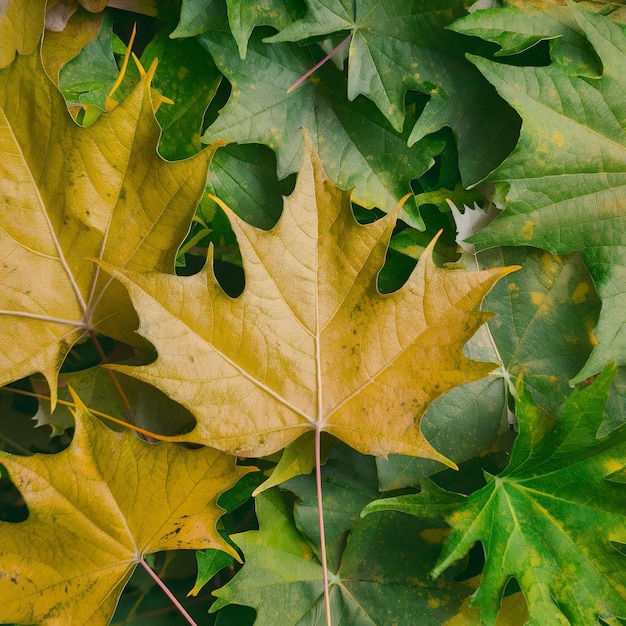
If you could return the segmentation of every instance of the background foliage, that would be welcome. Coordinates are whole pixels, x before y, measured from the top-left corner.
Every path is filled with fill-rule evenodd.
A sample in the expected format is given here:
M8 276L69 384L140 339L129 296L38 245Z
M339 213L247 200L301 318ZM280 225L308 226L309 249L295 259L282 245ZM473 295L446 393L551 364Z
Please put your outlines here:
M199 624L324 624L324 558L328 559L332 624L617 624L626 621L625 520L626 388L626 8L615 2L407 0L232 0L31 2L10 0L0 7L0 260L0 410L0 623L187 624L147 571L155 570ZM321 551L314 439L320 431L326 550Z

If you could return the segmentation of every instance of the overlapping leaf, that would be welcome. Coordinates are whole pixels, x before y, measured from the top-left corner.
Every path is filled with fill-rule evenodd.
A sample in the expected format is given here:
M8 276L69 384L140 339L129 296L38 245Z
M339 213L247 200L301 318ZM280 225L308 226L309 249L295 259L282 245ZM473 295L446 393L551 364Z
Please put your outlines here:
M161 106L155 115L163 131L159 143L159 152L166 160L182 159L193 155L201 149L200 138L204 114L220 83L222 77L215 66L206 50L200 46L196 40L177 40L169 38L169 30L164 29L146 48L141 57L142 64L148 68L157 58L159 63L153 85L165 96L171 99L174 103Z
M387 515L363 519L355 526L341 555L341 562L331 574L331 605L333 624L441 624L456 613L463 602L472 591L471 587L450 580L434 583L427 577L428 562L435 558L442 529L432 524L410 523L401 515ZM289 511L279 493L269 492L258 497L256 503L260 529L233 536L246 555L245 567L230 583L215 593L219 598L211 610L216 610L232 602L253 606L257 611L256 624L260 626L278 624L317 623L323 613L323 594L322 569L305 536L295 528ZM415 559L414 554L420 554L422 558Z
M512 55L526 50L543 40L550 40L552 59L562 65L568 72L593 77L597 77L601 71L596 55L581 30L574 16L568 7L546 4L538 1L537 6L530 2L522 2L521 4L476 12L456 21L450 28L456 32L479 37L499 44L502 48L496 55Z
M183 238L205 180L207 166L212 149L182 163L166 163L156 153L159 130L153 115L149 87L151 71L124 103L89 129L78 128L68 115L63 99L43 70L37 53L17 58L11 66L0 71L0 251L3 273L3 287L0 297L0 385L36 372L43 372L56 394L56 374L67 352L84 333L93 331L132 342L136 317L124 289L101 272L88 257L107 259L129 268L172 271L177 246Z
M199 40L211 54L216 64L232 85L231 97L216 120L205 132L203 140L264 144L276 151L278 178L283 178L299 169L302 161L303 143L302 128L308 128L330 179L344 189L354 188L353 201L367 208L377 207L391 212L398 201L411 190L409 182L433 166L433 156L441 151L444 142L427 139L412 148L407 147L408 132L395 131L375 107L365 100L349 103L345 98L345 79L333 68L325 68L323 83L308 82L291 93L286 93L290 86L316 62L311 51L293 44L263 44L261 34L255 32L250 39L246 59L239 59L236 45L224 19L213 23L210 30L200 36Z
M229 298L216 283L208 263L203 272L189 278L115 270L110 264L104 267L127 286L141 319L140 333L154 344L159 354L155 363L139 368L124 367L122 371L154 385L191 410L198 419L198 426L186 438L243 455L263 455L280 449L311 428L328 431L362 452L385 456L391 451L441 459L424 438L418 424L429 402L452 387L484 376L493 365L468 361L463 355L463 345L489 316L475 310L492 284L511 269L499 269L474 273L442 270L433 265L429 248L408 283L394 294L380 295L376 281L394 223L393 215L367 226L359 226L352 216L349 193L337 189L327 178L315 153L307 152L294 193L286 201L282 217L273 231L259 231L231 215L243 256L247 285L239 299Z
M485 299L484 308L499 314L488 325L498 351L498 358L512 380L523 374L525 387L530 392L534 401L551 414L558 415L561 407L571 390L567 381L578 372L591 352L595 343L592 330L598 316L600 304L591 279L579 254L562 257L530 248L500 248L479 253L478 260L482 268L518 264L523 268L497 285L495 292ZM494 344L490 342L485 353L477 345L474 351L470 346L469 355L480 360L494 358L489 348Z
M269 25L279 30L290 24L300 8L297 0L264 0L260 2L249 3L244 0L226 0L228 11L228 17L231 31L238 44L239 52L242 59L246 58L248 40L255 26Z
M233 553L214 528L221 512L215 503L219 494L233 485L247 470L235 467L233 458L207 448L192 450L169 444L149 445L129 432L115 433L98 422L80 406L76 415L76 432L72 444L61 453L20 458L1 452L0 459L25 498L29 511L28 520L18 523L0 522L0 613L2 621L30 624L108 624L122 589L135 567L147 554L164 550L218 548Z
M16 54L29 54L33 52L43 32L44 25L45 3L39 2L25 2L21 0L8 0L0 5L0 46L0 68L8 66L13 60Z
M506 393L504 381L499 377L493 375L471 383L454 388L436 400L429 406L421 425L425 437L440 452L458 464L480 454L494 446L506 415ZM417 486L424 477L438 472L443 469L441 464L433 460L401 455L390 455L388 459L377 459L378 477L380 489L384 491Z
M453 528L433 573L439 574L461 557L478 541L483 542L487 559L481 585L474 600L481 609L482 624L494 624L503 591L511 576L517 580L529 604L530 623L586 625L595 623L598 617L608 618L626 615L626 558L618 547L626 542L626 512L623 483L612 482L612 475L623 469L626 456L626 429L622 427L603 439L595 439L596 432L602 420L604 403L615 372L614 368L603 373L591 387L571 393L562 416L557 423L540 410L518 385L519 398L516 405L520 431L508 467L498 476L488 476L487 485L467 498L430 488L421 496L398 498L393 502L382 501L371 509L391 508L422 515L439 509Z
M434 4L420 0L393 0L382 3L377 0L320 0L307 3L308 11L305 16L266 41L296 41L337 32L352 32L348 68L348 98L353 101L360 93L372 100L397 131L402 131L405 121L405 95L408 90L416 90L429 95L430 99L410 135L409 145L446 126L453 128L459 149L459 166L463 180L467 184L483 177L505 157L512 148L517 128L515 116L509 108L474 71L463 57L464 51L453 34L443 28L465 13L463 0L441 0Z
M532 245L560 254L581 250L604 303L596 331L598 344L587 363L573 380L580 381L596 373L611 359L623 364L626 351L626 238L626 114L623 107L626 76L623 70L626 59L626 35L623 27L570 3L570 8L603 63L602 78L594 80L568 75L561 66L516 68L474 58L474 63L495 87L522 114L523 126L519 143L512 155L488 179L492 181L505 181L510 187L505 211L484 231L475 236L474 243L480 248L498 245Z

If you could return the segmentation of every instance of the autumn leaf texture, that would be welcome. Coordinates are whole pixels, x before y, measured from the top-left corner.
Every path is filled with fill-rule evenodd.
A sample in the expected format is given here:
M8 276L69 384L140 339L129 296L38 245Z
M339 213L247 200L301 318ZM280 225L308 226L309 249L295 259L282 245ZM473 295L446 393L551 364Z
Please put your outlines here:
M357 224L351 212L349 196L329 182L315 153L306 153L294 193L287 199L278 225L271 232L257 230L231 215L243 257L247 284L242 296L234 300L221 291L208 264L202 273L190 278L115 270L111 265L104 266L127 287L141 320L139 332L155 346L159 355L155 363L139 368L115 368L159 388L197 415L198 426L183 437L237 454L259 456L279 450L311 428L331 433L363 453L385 456L389 451L445 460L426 441L418 428L420 419L429 402L452 387L484 376L494 365L469 361L463 355L463 345L489 316L475 311L490 286L510 269L474 273L436 268L427 251L407 285L394 294L380 295L376 283L394 222L393 214L365 227ZM192 312L183 305L191 301L196 304Z
M626 621L626 193L626 5L600 0L178 0L0 0L0 624L191 626L415 626L616 626Z
M212 547L233 553L214 528L221 511L216 505L218 495L237 481L246 470L235 468L233 458L210 449L192 450L165 444L151 445L129 433L115 433L100 423L79 404L76 413L76 433L71 447L49 458L44 455L21 457L2 453L0 459L17 485L26 495L30 518L21 524L0 523L0 614L4 622L55 624L108 624L124 585L137 564L152 552L170 549L198 549Z
M167 163L156 154L159 130L153 116L149 87L152 71L121 106L87 130L80 129L68 116L62 96L46 76L37 53L19 57L7 68L0 70L0 189L1 250L3 283L0 306L0 359L2 384L39 371L45 375L55 396L57 371L72 346L87 333L98 333L132 342L137 319L125 291L100 271L91 258L115 260L117 264L128 268L173 270L176 246L182 241L205 179L211 149L186 162Z

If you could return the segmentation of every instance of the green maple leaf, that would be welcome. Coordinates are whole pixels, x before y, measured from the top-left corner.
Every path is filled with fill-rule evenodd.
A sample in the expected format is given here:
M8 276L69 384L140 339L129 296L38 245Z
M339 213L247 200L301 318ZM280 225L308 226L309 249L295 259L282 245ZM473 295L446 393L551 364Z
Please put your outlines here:
M623 470L626 453L626 428L620 428L601 440L595 437L603 416L603 407L616 370L609 367L590 387L574 391L567 400L562 417L556 422L534 404L519 384L517 406L519 433L508 467L498 476L486 475L487 485L467 498L429 486L424 494L380 501L367 508L367 512L385 509L401 510L417 515L444 514L452 529L432 574L437 576L465 554L478 540L484 544L486 562L482 582L473 600L480 607L482 624L495 624L502 593L511 577L517 580L527 600L531 624L566 624L585 626L596 623L597 617L626 616L626 561L620 547L626 542L626 514L624 484L612 476Z
M523 123L520 139L515 151L487 180L506 182L509 186L506 209L490 226L472 239L478 248L507 245L530 245L561 254L580 249L604 304L596 330L598 343L590 358L572 382L578 382L598 372L609 360L626 363L626 234L626 115L623 104L626 87L626 37L624 28L605 17L593 14L571 3L569 7L603 63L602 78L594 80L567 74L560 65L520 68L500 65L475 57L473 62L497 89L521 114Z
M487 359L499 361L512 380L523 374L525 388L530 391L534 401L547 411L556 415L572 390L567 381L578 372L591 352L594 344L592 329L597 320L600 304L591 279L578 253L562 257L531 248L504 248L483 251L477 256L481 269L509 264L521 265L521 271L501 282L497 291L483 302L485 310L497 312L497 316L488 323L492 339L481 336L480 342L468 347L468 353L478 360ZM497 354L493 353L493 345L497 346Z
M94 105L103 111L107 111L106 100L120 73L114 52L123 53L126 47L113 32L113 20L111 14L106 14L98 36L87 44L76 57L72 59L63 66L59 75L59 82L60 88L69 106ZM124 90L127 93L133 85L125 85Z
M562 65L569 72L596 78L601 72L601 67L592 48L582 32L574 15L567 6L548 5L537 2L541 8L535 6L530 2L523 4L479 11L458 20L450 26L451 30L497 43L502 49L494 56L501 56L518 54L545 40L549 41L552 60Z
M156 118L163 130L159 143L159 153L168 160L177 160L191 156L198 152L202 146L200 140L203 119L208 103L214 95L222 78L207 52L198 43L195 39L185 40L172 39L167 29L161 32L146 48L141 57L141 63L146 67L150 67L155 58L159 60L153 84L163 95L173 100L173 104L163 104L156 113ZM202 80L198 80L198 76L202 76Z
M405 95L408 90L416 90L430 96L430 100L412 131L409 140L409 146L446 125L453 129L460 153L459 166L465 184L479 180L501 161L512 148L517 124L511 110L473 70L463 57L464 51L455 35L444 28L466 13L463 0L442 0L435 4L421 0L393 0L382 3L377 0L317 0L307 2L308 10L306 15L266 41L271 42L298 41L339 32L352 32L348 61L348 98L352 101L361 94L372 100L397 131L402 131L405 121Z
M246 59L248 40L255 26L269 25L279 30L290 24L293 20L292 16L298 12L299 4L296 0L264 0L251 3L244 0L226 0L230 28L238 45L241 59Z
M412 148L407 148L408 128L405 133L394 130L377 109L364 99L350 104L342 95L345 91L345 80L335 69L326 66L322 82L308 82L290 94L287 89L316 62L310 50L291 44L264 44L256 31L249 40L246 60L240 60L236 46L226 22L213 22L212 29L200 36L199 40L211 54L216 64L232 84L231 97L216 120L206 131L202 140L209 143L217 139L228 142L265 144L276 152L278 175L281 179L298 170L302 161L303 145L302 128L308 128L330 179L343 189L354 188L353 201L367 208L377 207L390 212L402 197L411 190L409 182L427 171L434 164L433 157L443 149L443 141L427 139Z
M337 568L330 572L331 589L330 596L333 624L361 624L418 623L433 626L441 624L458 612L461 605L472 591L472 587L449 580L433 583L426 575L439 547L442 531L438 525L417 523L408 525L412 532L407 533L407 520L402 515L388 514L360 520L351 532ZM322 567L313 550L310 541L295 527L291 514L279 492L269 490L256 498L259 530L234 535L233 539L246 554L246 564L232 581L214 593L218 598L210 611L216 611L231 603L249 605L257 610L256 625L316 623L324 613Z

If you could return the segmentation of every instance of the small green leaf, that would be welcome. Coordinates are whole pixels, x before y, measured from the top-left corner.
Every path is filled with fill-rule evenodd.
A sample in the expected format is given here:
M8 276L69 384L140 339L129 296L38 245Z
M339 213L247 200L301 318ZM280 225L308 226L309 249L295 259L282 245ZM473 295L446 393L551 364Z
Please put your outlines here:
M299 0L264 0L253 2L249 2L245 0L226 0L229 22L232 33L237 43L241 60L246 58L248 40L255 26L260 26L264 25L271 26L279 30L290 24L299 11Z
M189 591L188 596L197 596L203 587L221 570L235 563L235 559L229 554L220 550L215 549L197 550L196 555L198 569L197 578L194 587Z
M120 71L114 53L113 47L114 39L118 38L113 32L113 19L108 13L103 22L98 37L89 42L76 57L64 65L59 74L59 82L60 88L69 106L94 105L103 111L107 110L106 99L119 75Z
M186 158L198 152L201 148L200 138L204 113L208 104L215 94L222 77L206 51L195 39L184 40L170 39L169 29L164 29L146 48L141 57L141 61L145 68L149 68L154 59L159 59L153 87L172 100L175 104L163 103L156 113L157 120L163 130L159 144L159 153L165 158L170 160Z

